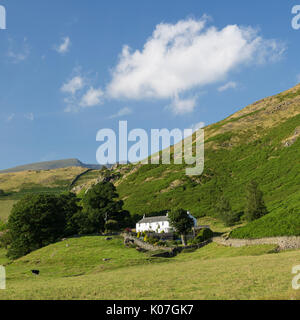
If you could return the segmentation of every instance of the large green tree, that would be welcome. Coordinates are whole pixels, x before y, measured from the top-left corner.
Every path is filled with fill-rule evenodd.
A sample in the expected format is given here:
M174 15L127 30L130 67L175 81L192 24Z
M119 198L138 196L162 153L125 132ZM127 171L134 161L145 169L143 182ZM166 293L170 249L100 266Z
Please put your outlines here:
M268 213L265 203L263 199L263 195L262 191L261 191L258 186L258 182L252 181L247 185L246 190L246 205L245 214L246 220L250 222L258 219L262 217Z
M66 222L65 213L57 196L44 194L32 194L27 196L26 196L14 205L8 223L8 227L11 238L11 245L8 250L8 256L14 259L27 254L30 252L40 248L56 241L64 234Z
M181 237L183 245L186 245L186 235L191 231L194 224L193 219L189 216L187 211L183 209L180 208L178 209L171 210L168 215L169 220L171 225L177 232L181 234Z
M76 218L80 213L82 208L80 207L79 202L80 199L73 193L66 192L66 193L61 194L58 198L58 206L60 207L61 211L63 211L65 216L66 222L64 233L64 236L70 236L75 235L79 233L80 224Z
M83 213L80 218L83 219L85 215L87 221L84 222L88 231L95 232L104 231L106 228L106 222L110 221L117 221L119 229L126 227L130 220L130 215L128 211L123 210L123 201L117 200L119 196L118 195L115 187L112 183L105 181L99 183L89 190L85 195L83 199Z

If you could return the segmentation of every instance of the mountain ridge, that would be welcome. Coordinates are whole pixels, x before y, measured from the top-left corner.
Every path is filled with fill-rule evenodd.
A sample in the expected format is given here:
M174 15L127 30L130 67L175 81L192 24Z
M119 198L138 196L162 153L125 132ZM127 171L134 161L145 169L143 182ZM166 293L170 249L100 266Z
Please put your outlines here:
M69 159L64 159L60 160L48 161L33 163L25 165L18 166L11 168L0 170L0 174L3 173L11 173L27 171L42 171L49 170L66 168L71 167L80 167L88 169L93 169L97 170L101 169L102 165L86 164L75 158L71 158Z

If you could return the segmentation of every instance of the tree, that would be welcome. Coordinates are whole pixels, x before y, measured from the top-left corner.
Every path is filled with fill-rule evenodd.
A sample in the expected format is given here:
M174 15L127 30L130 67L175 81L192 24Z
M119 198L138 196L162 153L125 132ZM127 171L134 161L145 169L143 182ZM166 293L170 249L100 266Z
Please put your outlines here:
M61 194L58 198L58 204L61 209L64 213L66 222L64 234L65 237L75 235L79 233L80 225L79 221L77 219L76 221L77 214L82 211L80 210L82 209L79 205L79 198L73 193L66 192L68 193L66 193Z
M119 223L115 220L108 220L107 222L106 220L105 226L105 230L107 233L112 232L118 231L120 227L119 228Z
M18 258L44 246L48 245L55 242L64 234L66 222L64 210L61 206L59 198L53 195L41 194L32 194L26 196L14 205L8 223L8 227L11 238L11 245L8 250L8 256L14 259Z
M239 214L232 212L232 209L229 201L222 195L219 200L216 207L217 215L227 227L233 226L234 224L240 220L240 218Z
M257 182L253 181L252 181L247 185L246 190L246 205L245 214L246 220L250 222L258 219L262 217L267 214L268 214L268 211L266 207L263 199L263 195L262 191L259 190Z
M0 249L1 247L6 249L7 251L7 249L11 244L12 240L11 237L11 233L7 230L3 231L5 232L0 232Z
M119 197L113 184L107 181L103 181L95 186L86 193L83 199L83 207L89 221L91 229L95 232L104 231L105 227L105 223L110 220L117 221L120 228L126 227L126 220L130 219L130 215L128 211L123 211L123 201L119 200L115 200Z
M181 209L176 209L171 211L168 215L169 220L171 225L177 232L181 234L181 237L183 245L186 245L186 234L189 233L194 225L193 219L189 216L186 210L179 208Z
M0 197L3 196L5 196L5 194L4 190L0 189Z

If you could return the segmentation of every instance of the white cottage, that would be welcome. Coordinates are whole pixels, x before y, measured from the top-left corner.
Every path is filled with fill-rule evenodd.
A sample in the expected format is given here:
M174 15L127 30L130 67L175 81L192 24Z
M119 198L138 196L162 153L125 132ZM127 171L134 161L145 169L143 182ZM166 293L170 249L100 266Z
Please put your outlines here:
M170 233L174 231L175 230L171 227L168 215L164 216L146 217L145 216L136 225L136 232L142 232L147 231L159 233L163 232L166 233ZM194 217L188 212L188 215L193 219L195 229L197 226L197 219Z

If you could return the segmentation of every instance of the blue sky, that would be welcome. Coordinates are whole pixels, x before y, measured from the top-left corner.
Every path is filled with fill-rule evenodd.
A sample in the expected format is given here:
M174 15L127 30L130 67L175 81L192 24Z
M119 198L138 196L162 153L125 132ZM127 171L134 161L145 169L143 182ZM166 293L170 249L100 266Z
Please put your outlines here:
M77 158L88 163L96 163L96 151L99 144L96 140L97 131L103 128L118 129L118 120L127 120L129 129L140 128L147 130L159 128L189 128L201 123L209 124L221 120L250 103L289 88L300 82L299 54L300 50L300 32L291 28L292 10L297 1L278 0L274 1L202 0L109 0L43 0L10 1L0 0L7 12L7 30L0 30L0 169L33 162L70 158Z

